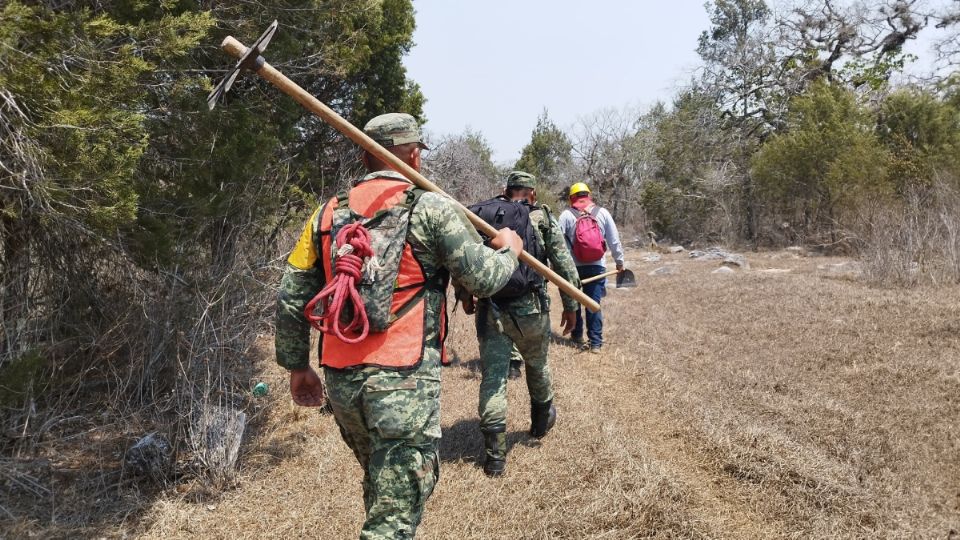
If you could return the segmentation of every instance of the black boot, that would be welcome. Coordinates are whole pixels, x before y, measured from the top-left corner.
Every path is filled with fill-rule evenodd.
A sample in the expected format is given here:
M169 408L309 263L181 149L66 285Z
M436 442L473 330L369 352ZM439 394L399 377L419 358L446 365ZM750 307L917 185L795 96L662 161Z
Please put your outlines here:
M509 380L515 380L521 378L521 362L517 361L511 361L509 368Z
M542 404L531 402L531 424L530 435L538 439L544 437L556 422L557 412L552 400Z
M506 458L506 439L504 430L496 432L483 432L486 454L483 469L485 474L491 477L497 477L503 474L505 470Z

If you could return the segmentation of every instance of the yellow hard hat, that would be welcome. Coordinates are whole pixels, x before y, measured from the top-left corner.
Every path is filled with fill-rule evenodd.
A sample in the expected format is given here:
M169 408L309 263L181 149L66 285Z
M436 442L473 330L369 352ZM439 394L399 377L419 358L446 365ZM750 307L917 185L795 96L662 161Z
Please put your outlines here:
M573 196L579 193L590 193L590 189L586 184L582 182L578 182L571 187L569 191L569 196Z

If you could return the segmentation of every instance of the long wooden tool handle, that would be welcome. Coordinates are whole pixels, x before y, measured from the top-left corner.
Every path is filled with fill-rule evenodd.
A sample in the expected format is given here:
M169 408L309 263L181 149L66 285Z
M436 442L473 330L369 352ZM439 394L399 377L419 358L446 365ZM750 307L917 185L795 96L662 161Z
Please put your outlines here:
M478 231L491 238L497 235L497 230L474 214L463 205L448 195L440 188L413 169L360 130L273 67L264 61L257 73L360 146L384 162L388 163L422 189L447 196L469 219ZM519 259L555 285L562 291L593 312L600 312L600 305L572 284L525 251L520 254ZM247 50L243 44L231 36L227 36L222 43L222 49L232 56L239 59Z
M586 284L597 281L604 278L617 274L620 271L616 270L612 270L602 274L581 280L581 284Z

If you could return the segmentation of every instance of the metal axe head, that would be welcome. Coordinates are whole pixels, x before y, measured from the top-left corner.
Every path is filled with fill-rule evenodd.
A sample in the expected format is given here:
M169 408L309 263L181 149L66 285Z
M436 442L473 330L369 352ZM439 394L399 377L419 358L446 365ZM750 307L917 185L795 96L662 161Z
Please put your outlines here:
M207 101L210 110L214 109L219 98L229 91L241 70L247 69L252 71L256 71L264 64L265 60L261 55L268 45L278 26L278 21L275 20L244 54L228 74L214 89L208 96Z

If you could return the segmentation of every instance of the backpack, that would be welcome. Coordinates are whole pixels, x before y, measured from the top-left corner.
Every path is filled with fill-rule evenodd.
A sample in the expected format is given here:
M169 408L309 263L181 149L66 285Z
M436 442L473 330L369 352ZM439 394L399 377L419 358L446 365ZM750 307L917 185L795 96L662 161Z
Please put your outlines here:
M576 210L571 208L567 210L575 214L576 220L573 233L568 239L574 258L582 262L588 262L602 259L606 253L607 247L602 228L597 218L601 206L593 205L589 212Z
M376 211L373 216L366 218L351 209L349 203L350 193L337 194L337 205L333 212L330 234L331 241L331 265L340 246L335 245L337 234L342 228L360 220L369 233L373 254L364 265L362 278L356 286L363 301L369 323L370 333L384 333L392 323L405 313L410 303L395 313L391 313L403 255L406 247L410 218L414 207L423 193L422 189L411 186L404 190L401 200ZM352 317L352 309L344 309L343 318Z
M516 232L523 241L525 250L536 259L543 261L545 250L535 234L535 228L530 219L531 205L525 201L512 202L503 196L499 196L470 206L469 210L498 230L507 227ZM542 287L544 279L526 264L521 262L504 287L492 296L493 300L509 300L514 299Z

